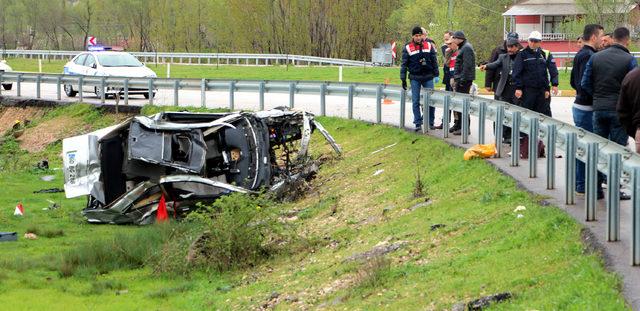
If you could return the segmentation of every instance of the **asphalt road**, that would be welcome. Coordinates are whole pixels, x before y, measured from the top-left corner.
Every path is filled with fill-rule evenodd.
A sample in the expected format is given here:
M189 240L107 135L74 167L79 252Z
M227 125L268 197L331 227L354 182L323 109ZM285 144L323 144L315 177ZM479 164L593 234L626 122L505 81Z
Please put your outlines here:
M510 166L509 150L507 145L504 145L504 157L487 160L508 175L512 175L525 189L549 197L548 202L564 210L592 232L596 241L589 241L603 247L607 267L618 273L623 281L623 294L634 310L640 310L640 267L630 267L631 251L631 201L621 201L621 242L606 242L606 213L605 200L598 201L597 214L597 221L585 222L585 204L583 198L578 196L575 205L564 205L565 187L564 183L565 167L564 158L556 158L556 189L546 190L546 159L538 159L538 178L529 178L527 160L521 160L519 168ZM374 122L376 117L375 99L356 99L354 101L354 119ZM567 97L557 97L552 99L552 111L554 118L573 124L571 110L573 98ZM339 96L326 96L326 111L328 116L347 117L347 98ZM320 115L319 96L295 94L294 107ZM237 93L235 95L235 109L258 110L259 96L254 93ZM382 122L391 125L399 125L400 113L399 103L393 102L382 106ZM229 94L225 92L206 92L206 106L210 108L229 108ZM466 149L478 141L478 120L472 116L471 121L472 133L467 144L462 144L460 137L451 135L446 141ZM179 94L179 106L200 106L200 91L181 90ZM289 94L265 94L265 109L289 105ZM160 90L153 102L158 105L172 105L174 97L173 90ZM54 85L43 84L41 89L42 99L56 99L56 89ZM22 83L22 96L34 98L36 93L35 84ZM138 95L131 95L129 105L144 105L149 101ZM494 137L491 122L486 122L486 142L494 142ZM85 93L84 101L90 103L100 103L100 99L93 94ZM410 128L412 119L411 105L407 102L406 113L406 125ZM439 108L436 112L436 124L440 123L442 112ZM15 85L12 91L2 91L2 95L16 95ZM430 131L429 134L442 138L442 131ZM62 93L62 100L77 101L80 98L68 98ZM108 99L107 103L115 103L114 99ZM623 189L629 194L629 189Z

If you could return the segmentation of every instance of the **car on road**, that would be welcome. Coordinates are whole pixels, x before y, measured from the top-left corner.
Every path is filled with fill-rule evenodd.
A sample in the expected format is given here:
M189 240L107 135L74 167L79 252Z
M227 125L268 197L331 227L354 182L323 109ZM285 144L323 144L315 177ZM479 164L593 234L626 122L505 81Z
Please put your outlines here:
M147 67L135 57L129 53L117 51L87 51L77 55L64 66L64 74L72 75L95 76L112 76L138 78L154 78L158 76L153 71ZM79 85L65 84L64 91L68 97L75 97L79 91L95 93L97 97L102 97L102 88L95 86L89 86L83 85L82 90L79 89ZM129 94L134 94L143 95L147 100L150 96L154 96L156 91L145 88L129 88ZM119 95L124 93L123 88L107 87L105 91L105 97Z
M13 71L11 67L7 64L6 60L1 60L0 63L0 72L9 72ZM12 83L3 83L2 86L5 90L11 90L12 88Z

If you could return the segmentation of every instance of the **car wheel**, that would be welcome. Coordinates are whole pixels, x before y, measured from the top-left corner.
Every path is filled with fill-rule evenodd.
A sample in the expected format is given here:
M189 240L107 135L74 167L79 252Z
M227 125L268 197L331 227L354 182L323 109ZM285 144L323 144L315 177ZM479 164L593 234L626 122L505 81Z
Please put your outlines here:
M102 98L102 89L99 87L94 87L94 92L99 99ZM107 94L106 96L105 94L105 99L108 98Z
M143 95L145 99L149 99L150 98L150 94L151 94L151 95L154 99L156 94L155 92L153 92L149 93L143 93Z
M71 85L64 85L64 89L65 93L68 97L75 97L77 95L77 91L75 91Z
M2 84L2 86L4 89L5 90L11 90L12 88L12 84Z

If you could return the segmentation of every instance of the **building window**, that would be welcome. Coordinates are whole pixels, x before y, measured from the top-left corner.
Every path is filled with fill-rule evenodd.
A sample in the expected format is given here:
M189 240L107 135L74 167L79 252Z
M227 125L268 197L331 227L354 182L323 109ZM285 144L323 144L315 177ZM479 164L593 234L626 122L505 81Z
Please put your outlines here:
M546 33L560 33L561 31L561 24L562 24L564 20L564 16L544 16L544 21L543 32Z

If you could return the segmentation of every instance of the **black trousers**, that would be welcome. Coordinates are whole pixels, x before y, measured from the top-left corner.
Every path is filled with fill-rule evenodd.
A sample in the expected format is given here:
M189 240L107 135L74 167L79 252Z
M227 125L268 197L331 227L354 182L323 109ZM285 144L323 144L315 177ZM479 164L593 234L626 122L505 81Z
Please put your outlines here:
M460 82L457 83L455 91L459 93L469 94L470 92L473 81L465 81L464 83ZM453 128L459 129L462 125L461 120L461 115L463 115L459 112L454 112L454 124Z
M544 88L535 88L525 87L523 90L523 94L521 98L521 106L539 113L541 113L551 117L550 98L545 98L545 92L548 91Z

